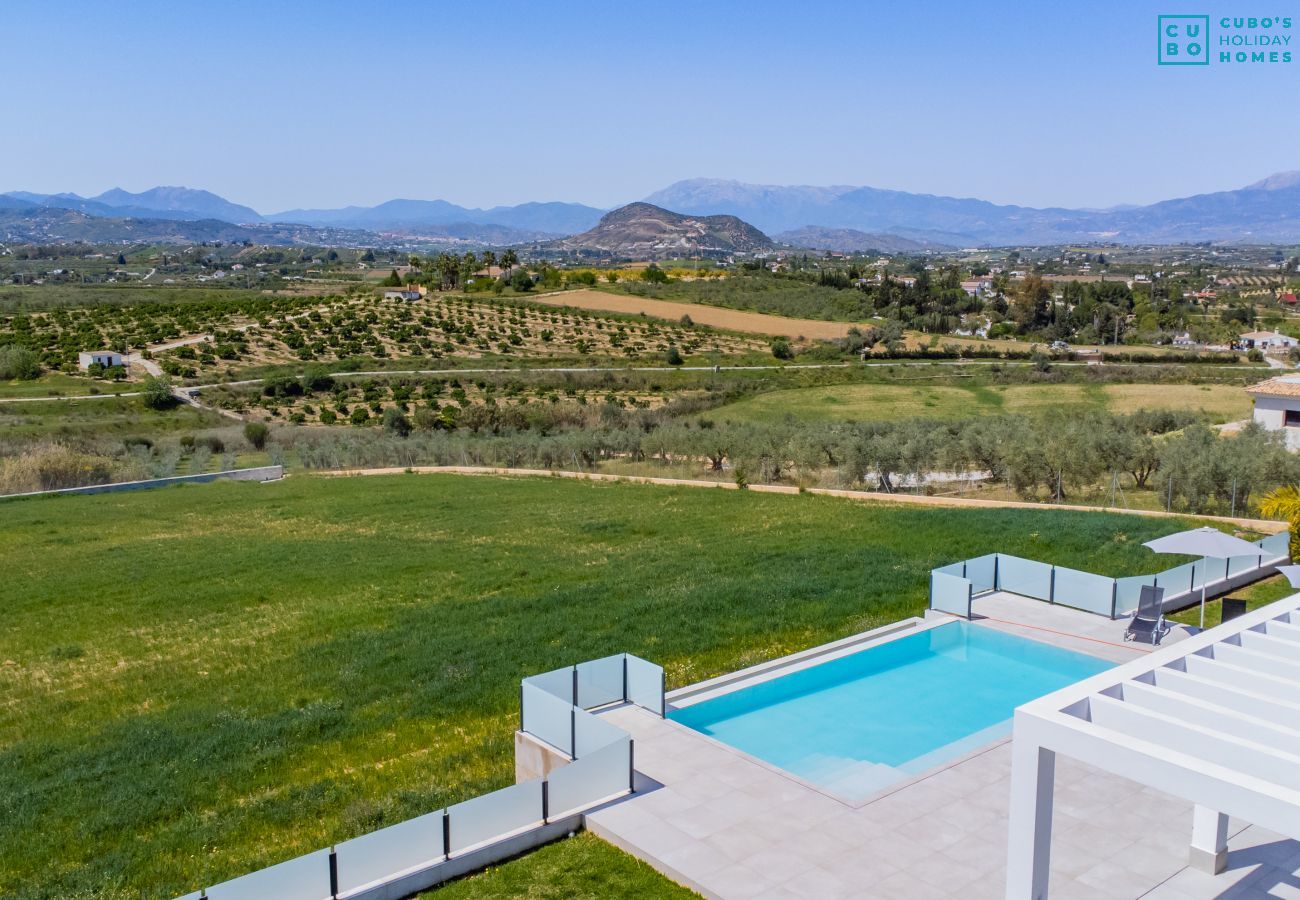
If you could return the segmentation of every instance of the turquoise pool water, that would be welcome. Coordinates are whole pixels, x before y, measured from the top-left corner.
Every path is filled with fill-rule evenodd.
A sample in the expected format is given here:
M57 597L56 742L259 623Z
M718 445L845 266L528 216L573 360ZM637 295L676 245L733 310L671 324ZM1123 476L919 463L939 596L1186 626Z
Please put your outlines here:
M1110 662L964 622L952 622L669 712L669 718L854 801L1009 734L1014 707L1109 668Z

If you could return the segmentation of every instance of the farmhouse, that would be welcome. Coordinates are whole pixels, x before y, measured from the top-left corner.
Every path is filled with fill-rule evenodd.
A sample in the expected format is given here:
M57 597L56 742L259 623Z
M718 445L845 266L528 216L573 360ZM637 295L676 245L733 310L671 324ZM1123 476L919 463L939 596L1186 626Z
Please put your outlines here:
M1276 332L1254 331L1240 334L1240 342L1248 349L1259 349L1263 351L1278 350L1285 350L1300 345L1300 340Z
M382 297L387 300L395 299L400 300L419 300L427 294L427 287L420 285L411 285L409 284L402 288L398 288L386 289Z
M78 362L80 370L86 370L92 365L97 363L106 369L115 366L121 366L125 364L122 354L115 351L104 350L100 351L83 351L78 353Z
M1254 398L1253 420L1268 431L1283 431L1287 447L1293 450L1300 449L1300 374L1276 376L1246 389Z

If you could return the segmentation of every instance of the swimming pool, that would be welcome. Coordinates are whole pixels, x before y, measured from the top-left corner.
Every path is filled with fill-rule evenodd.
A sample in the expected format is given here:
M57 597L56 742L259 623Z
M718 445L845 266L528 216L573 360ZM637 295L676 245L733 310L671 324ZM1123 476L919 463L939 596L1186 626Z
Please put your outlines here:
M1110 662L958 620L670 711L668 717L853 802L914 776L1010 733L1013 708L1110 667Z

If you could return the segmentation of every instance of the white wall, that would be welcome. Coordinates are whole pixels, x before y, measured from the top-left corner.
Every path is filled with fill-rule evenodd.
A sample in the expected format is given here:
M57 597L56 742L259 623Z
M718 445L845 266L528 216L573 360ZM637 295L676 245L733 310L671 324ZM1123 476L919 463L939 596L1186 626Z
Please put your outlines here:
M1300 450L1300 428L1283 426L1285 410L1300 410L1300 398L1284 398L1257 396L1254 402L1253 420L1270 431L1284 431L1288 449Z

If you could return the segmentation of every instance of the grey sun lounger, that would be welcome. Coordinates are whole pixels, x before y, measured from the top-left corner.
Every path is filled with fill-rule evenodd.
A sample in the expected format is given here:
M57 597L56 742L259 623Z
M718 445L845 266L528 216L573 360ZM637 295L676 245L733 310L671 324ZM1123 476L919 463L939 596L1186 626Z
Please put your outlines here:
M1162 606L1164 589L1152 586L1142 586L1140 594L1138 608L1127 628L1124 636L1125 640L1142 641L1157 645L1170 628L1163 615Z

